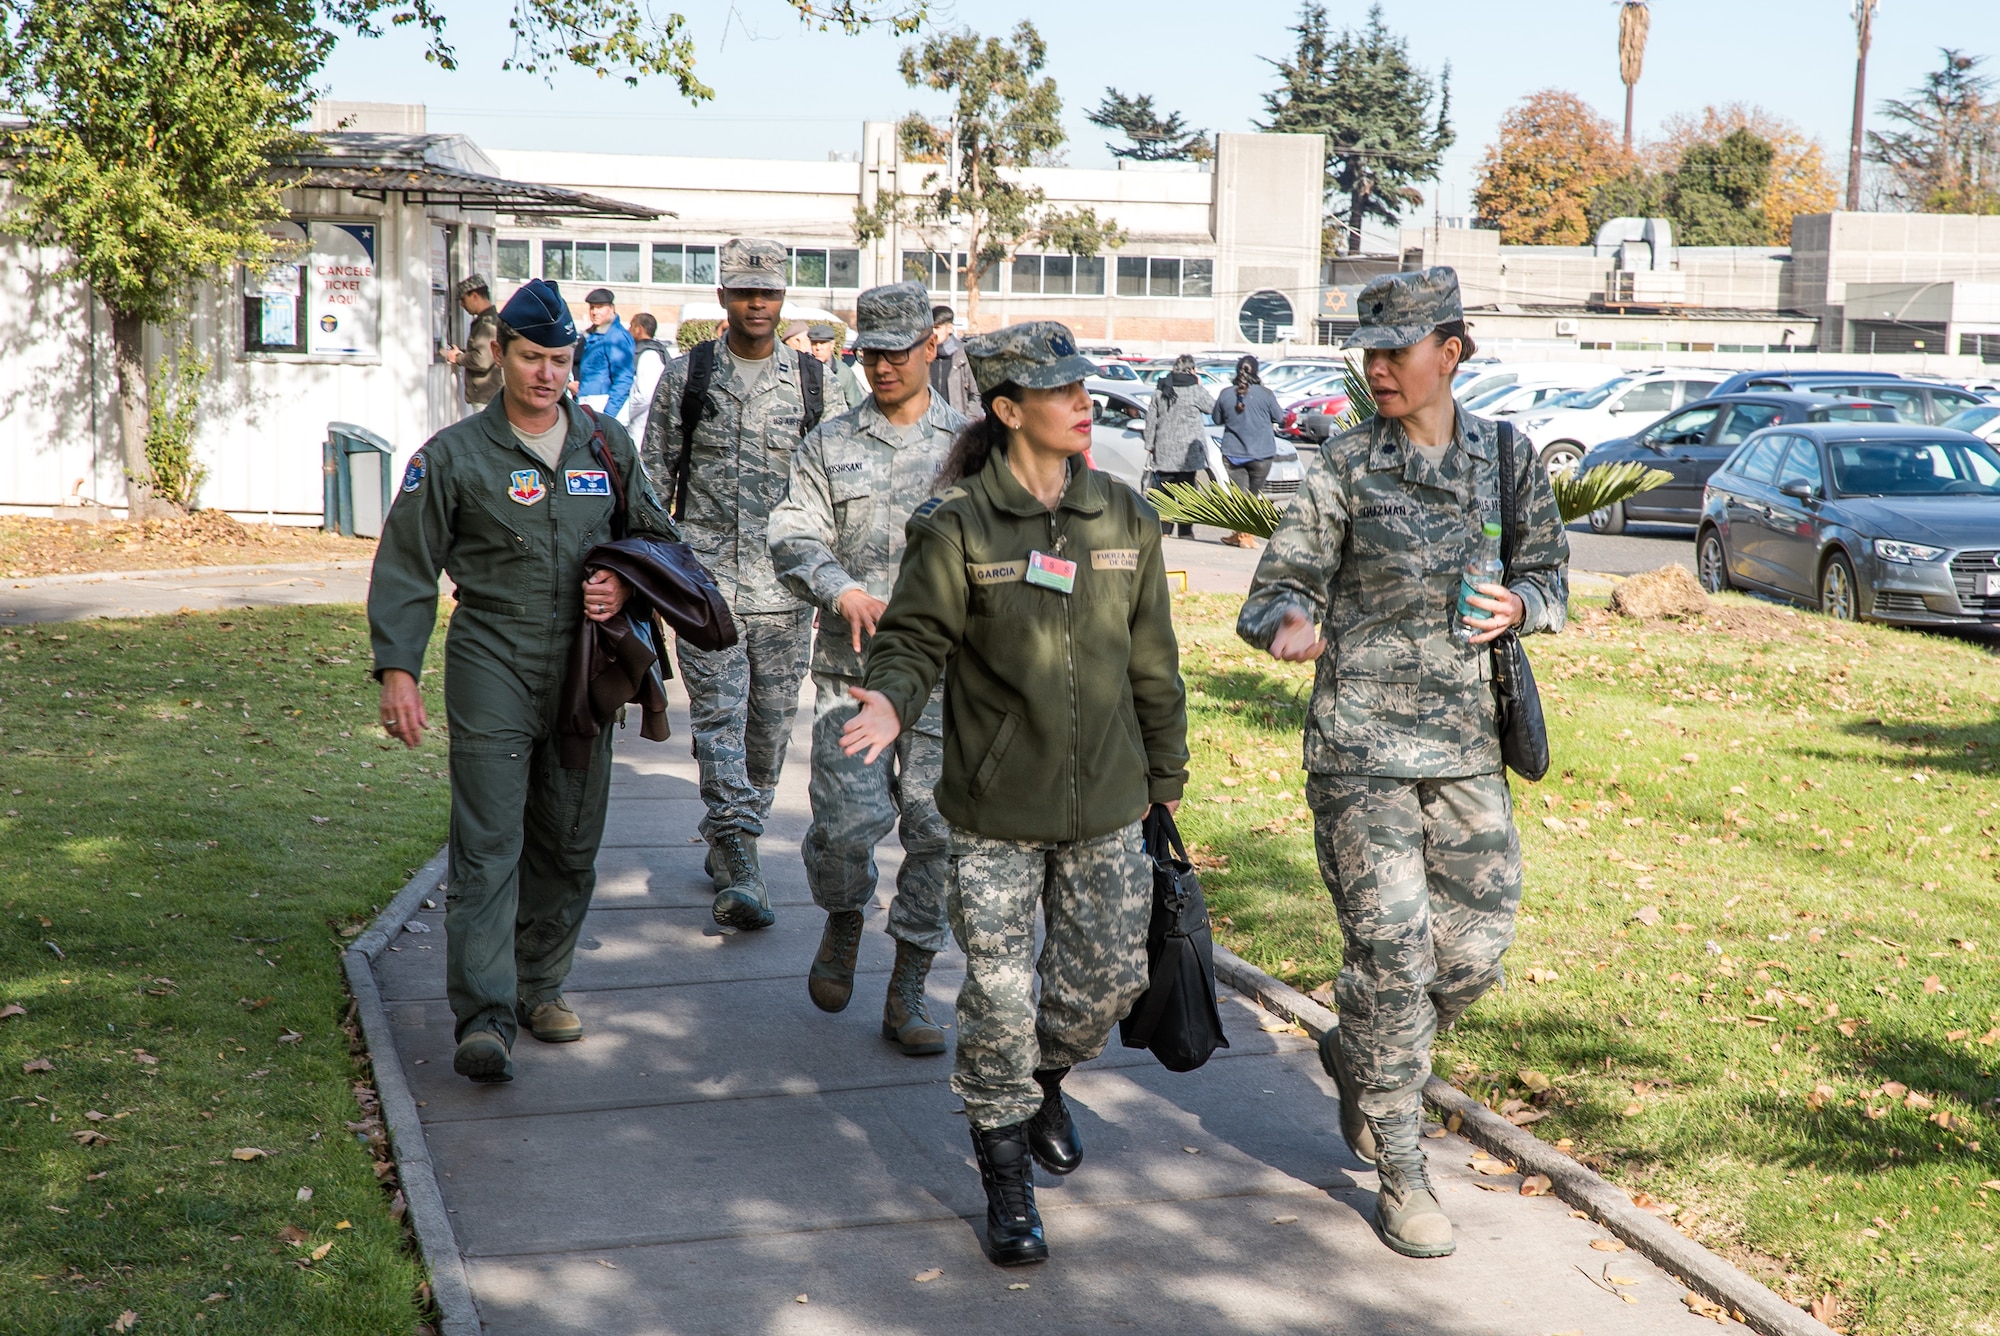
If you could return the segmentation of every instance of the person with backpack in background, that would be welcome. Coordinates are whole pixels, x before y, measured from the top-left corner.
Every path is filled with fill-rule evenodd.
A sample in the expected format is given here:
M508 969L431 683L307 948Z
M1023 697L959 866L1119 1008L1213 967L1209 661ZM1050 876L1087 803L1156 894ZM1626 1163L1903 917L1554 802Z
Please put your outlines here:
M1216 398L1212 420L1224 429L1221 451L1233 485L1256 496L1261 494L1276 454L1276 429L1283 413L1273 393L1260 380L1258 360L1247 354L1237 361L1233 383ZM1247 534L1233 532L1221 539L1225 545L1254 549L1257 541Z
M1157 381L1149 411L1144 418L1142 436L1147 452L1146 468L1160 484L1175 483L1192 484L1198 472L1209 465L1207 423L1215 402L1195 372L1195 362L1191 354L1177 356L1170 373ZM1194 525L1180 524L1179 537L1193 538ZM1162 521L1162 534L1170 533L1174 526Z
M976 418L981 412L981 398L965 349L965 342L956 335L955 312L949 305L939 304L933 307L932 316L937 349L930 373L933 390L955 410L970 418Z
M635 441L643 440L650 411L653 393L666 367L674 358L674 353L657 339L657 320L650 312L640 312L631 319L630 328L633 339L633 382L621 420Z
M777 338L790 258L781 242L735 237L719 248L717 297L727 314L727 332L670 363L655 389L642 451L650 474L664 488L689 543L728 600L740 631L737 645L714 653L680 645L678 655L706 812L700 827L710 847L705 866L717 889L711 913L721 926L751 931L774 923L756 844L770 812L809 658L813 609L777 578L766 537L770 512L784 498L800 440L820 422L825 406L825 371L818 359L781 345Z
M876 635L841 746L871 763L923 717L935 683L944 678L943 763L934 798L951 831L948 913L967 960L951 1089L963 1099L988 1203L986 1253L997 1266L1042 1262L1049 1254L1034 1199L1031 1158L1056 1175L1074 1171L1084 1150L1060 1086L1073 1065L1093 1059L1148 985L1147 935L1153 908L1153 863L1144 846L1141 822L1154 807L1177 808L1187 777L1187 710L1156 514L1132 489L1080 464L1091 438L1093 403L1082 382L1097 372L1061 323L1037 320L966 340L986 415L960 433L938 481L945 489L916 509L894 589ZM1037 954L1036 911L1047 927Z
M1453 403L1454 371L1474 350L1450 267L1374 278L1359 295L1360 324L1345 346L1361 348L1378 415L1326 442L1308 464L1300 491L1261 559L1237 621L1240 638L1286 662L1318 661L1303 749L1318 860L1342 930L1344 963L1334 985L1340 1023L1320 1040L1320 1059L1339 1090L1339 1127L1351 1153L1380 1172L1375 1224L1388 1247L1409 1257L1443 1257L1455 1249L1452 1227L1429 1182L1419 1123L1433 1040L1502 977L1522 888L1522 860L1501 746L1491 643L1507 633L1560 632L1566 623L1568 544L1548 479L1528 442ZM1475 577L1497 560L1505 583Z

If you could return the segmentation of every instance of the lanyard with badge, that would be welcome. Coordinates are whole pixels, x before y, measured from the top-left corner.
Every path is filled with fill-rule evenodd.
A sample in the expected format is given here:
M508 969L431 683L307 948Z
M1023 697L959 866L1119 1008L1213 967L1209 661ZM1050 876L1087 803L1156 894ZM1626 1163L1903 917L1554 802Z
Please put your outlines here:
M1067 595L1073 592L1078 563L1063 558L1061 554L1066 545L1067 535L1057 535L1053 553L1030 551L1025 577L1026 583Z

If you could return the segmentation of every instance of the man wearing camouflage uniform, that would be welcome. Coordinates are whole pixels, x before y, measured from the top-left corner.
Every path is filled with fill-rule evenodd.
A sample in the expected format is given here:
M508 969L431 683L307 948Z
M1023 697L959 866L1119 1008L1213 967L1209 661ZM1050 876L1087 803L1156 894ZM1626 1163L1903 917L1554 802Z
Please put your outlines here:
M777 580L766 539L766 519L783 494L824 373L811 356L780 345L774 337L784 298L789 255L777 241L737 238L720 247L718 299L728 314L727 336L668 365L655 390L643 447L648 470L674 498L675 515L690 544L729 601L740 632L736 646L712 653L680 645L680 670L690 701L691 730L707 812L700 827L710 846L706 868L718 887L712 912L718 924L743 930L767 927L774 921L754 844L771 808L807 663L812 611ZM683 400L700 365L712 368L690 436L684 429Z
M1521 891L1520 852L1498 738L1490 642L1507 630L1560 632L1566 620L1568 547L1547 478L1525 440L1513 449L1513 477L1501 478L1499 428L1456 407L1449 395L1452 370L1471 350L1452 269L1376 278L1360 294L1361 324L1347 345L1363 348L1380 415L1328 441L1309 464L1301 490L1260 563L1237 625L1242 638L1287 660L1319 660L1303 751L1319 859L1343 932L1344 964L1335 986L1340 1023L1321 1043L1322 1059L1340 1089L1342 1131L1353 1153L1381 1170L1376 1221L1388 1246L1411 1257L1443 1256L1454 1250L1451 1229L1430 1188L1419 1138L1419 1116L1433 1038L1500 979ZM1460 586L1467 561L1500 552L1486 529L1510 502L1517 517L1515 551L1503 584L1484 584L1461 613Z
M870 289L859 296L856 341L876 389L852 410L810 433L795 460L788 497L771 514L767 534L779 580L821 610L811 669L816 692L810 795L814 820L801 846L808 882L828 921L808 982L811 999L824 1011L841 1012L850 1001L864 913L878 883L874 847L900 819L905 854L886 928L896 942L896 959L883 1014L882 1034L911 1056L945 1052L945 1035L927 1014L923 989L931 961L946 939L944 892L950 833L931 796L942 764L942 686L933 691L920 720L900 737L884 762L873 767L843 753L839 735L856 708L851 692L864 677L865 642L887 605L905 544L904 524L931 492L933 481L959 430L969 423L929 389L928 375L933 353L928 294L921 283L907 282Z

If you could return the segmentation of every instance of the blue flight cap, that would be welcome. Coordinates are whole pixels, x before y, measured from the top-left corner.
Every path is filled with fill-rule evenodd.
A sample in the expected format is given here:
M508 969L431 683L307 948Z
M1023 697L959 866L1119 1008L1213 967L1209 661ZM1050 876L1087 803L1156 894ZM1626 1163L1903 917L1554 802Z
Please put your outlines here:
M559 293L555 283L534 277L520 287L508 301L500 313L501 320L520 336L541 347L555 349L573 346L579 339L571 313Z

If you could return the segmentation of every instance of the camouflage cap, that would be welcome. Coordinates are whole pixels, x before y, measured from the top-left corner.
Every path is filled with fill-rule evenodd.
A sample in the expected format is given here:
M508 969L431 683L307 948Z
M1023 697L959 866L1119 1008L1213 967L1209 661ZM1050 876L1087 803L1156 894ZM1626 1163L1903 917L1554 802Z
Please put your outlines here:
M1048 389L1073 384L1099 373L1095 364L1079 354L1070 329L1057 321L1030 321L967 339L963 345L981 394L1009 381L1025 389Z
M909 281L874 287L862 292L857 300L856 333L852 341L854 348L898 351L914 347L932 335L931 302L925 284Z
M1361 292L1356 305L1360 320L1359 327L1344 341L1344 348L1402 348L1417 344L1443 323L1464 319L1455 269L1439 266L1419 271L1383 275L1370 281Z
M718 257L719 285L725 289L746 289L757 288L782 291L788 287L789 254L781 243L769 239L740 237L729 240L721 246Z

